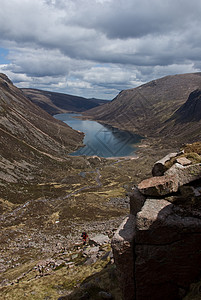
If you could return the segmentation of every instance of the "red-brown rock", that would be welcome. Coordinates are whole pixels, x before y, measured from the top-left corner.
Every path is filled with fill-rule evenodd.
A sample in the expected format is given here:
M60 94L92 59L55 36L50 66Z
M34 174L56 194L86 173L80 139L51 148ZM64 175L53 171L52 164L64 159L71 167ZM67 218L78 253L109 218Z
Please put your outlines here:
M178 189L178 185L177 178L174 177L176 176L166 176L168 175L164 176L152 177L151 178L143 180L138 186L139 191L143 194L149 196L163 196L177 191Z
M182 165L183 166L191 165L192 163L190 160L185 157L180 157L176 159L176 163L178 163Z

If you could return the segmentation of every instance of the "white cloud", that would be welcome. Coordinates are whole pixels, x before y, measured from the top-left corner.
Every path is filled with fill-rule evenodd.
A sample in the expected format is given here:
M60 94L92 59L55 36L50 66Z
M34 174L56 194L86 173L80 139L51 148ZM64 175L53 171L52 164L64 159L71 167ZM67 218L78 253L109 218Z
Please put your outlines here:
M128 88L162 76L177 73L193 72L201 70L201 21L200 17L201 11L201 2L197 0L190 2L186 0L170 0L165 2L160 0L39 0L32 1L27 0L2 0L0 14L0 46L10 49L8 57L11 63L0 68L19 86L23 85L47 89L54 89L58 91L76 94L77 92L94 97L113 97L122 89Z

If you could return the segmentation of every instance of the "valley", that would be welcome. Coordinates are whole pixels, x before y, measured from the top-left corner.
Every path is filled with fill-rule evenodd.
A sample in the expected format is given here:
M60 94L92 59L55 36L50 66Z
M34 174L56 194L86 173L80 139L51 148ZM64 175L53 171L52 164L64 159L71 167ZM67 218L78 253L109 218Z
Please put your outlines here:
M21 89L25 96L30 99L33 103L37 105L46 111L50 114L53 115L72 111L73 112L82 112L106 103L108 102L107 100L97 99L93 98L89 99L82 97L71 95L58 93L49 91L45 91L34 89Z
M199 104L201 100L199 91L201 88L201 73L190 73L188 74L181 74L169 76L154 80L138 87L120 92L111 102L103 106L94 108L83 113L84 118L93 119L99 122L107 124L121 129L130 131L152 139L153 144L167 145L170 143L178 148L182 143L193 142L201 139L200 125L201 126Z
M111 160L95 157L84 158L80 157L69 157L69 162L57 162L46 178L33 184L12 184L8 186L0 201L1 213L0 221L1 231L1 260L0 265L1 271L0 280L1 284L0 293L9 298L15 299L13 291L17 293L16 299L27 299L24 295L24 288L31 293L34 289L32 282L27 282L27 274L18 284L18 279L24 272L37 266L41 260L45 261L51 258L59 259L64 252L68 251L76 244L81 244L81 232L86 229L90 238L99 233L112 235L123 219L129 213L129 201L126 195L131 187L145 177L149 176L148 167L158 157L153 155L152 159L143 157L136 159L115 159ZM38 289L35 299L44 299L43 286L45 278L33 277L34 286ZM51 296L53 292L59 297L60 288L53 289L49 286L44 295ZM52 281L59 280L58 272L51 274ZM62 269L59 272L61 274L65 274L66 267ZM66 278L60 279L61 285L65 283ZM72 277L68 282L71 286ZM65 288L63 294L67 293Z
M90 281L94 288L96 272L100 277L102 286L106 288L113 277L115 283L109 291L116 295L120 294L116 280L115 265L108 260L97 260L96 264L84 265L85 261L82 255L83 246L81 236L84 229L91 239L98 234L103 234L111 237L129 211L129 194L132 188L141 181L151 176L151 168L155 162L168 153L180 149L181 144L195 141L200 139L200 118L197 111L194 119L195 103L199 108L200 94L196 92L192 99L191 92L201 87L201 77L199 73L172 76L154 81L138 88L121 92L113 101L82 113L84 119L98 120L98 122L136 133L145 137L136 144L136 156L103 158L98 156L72 156L68 154L83 146L83 133L76 131L61 121L56 119L36 105L20 90L13 85L6 75L0 74L0 209L1 243L0 254L0 294L3 299L38 299L62 299L81 284ZM47 265L52 260L61 262L56 269L51 270L41 275L37 268L41 264ZM72 111L58 106L51 110L51 114ZM189 101L194 104L190 108L191 116L186 123L183 121L189 106ZM109 241L103 248L104 255L110 250ZM46 93L31 91L40 94L40 101L43 102L41 95L47 97ZM79 299L79 293L67 299ZM69 262L73 264L72 271L69 266ZM45 104L49 101L45 98Z

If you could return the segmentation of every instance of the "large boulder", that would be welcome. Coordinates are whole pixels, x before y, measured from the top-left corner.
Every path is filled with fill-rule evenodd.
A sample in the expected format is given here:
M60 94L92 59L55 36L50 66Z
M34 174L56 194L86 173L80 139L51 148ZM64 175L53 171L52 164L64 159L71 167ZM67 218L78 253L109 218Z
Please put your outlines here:
M124 221L119 228L112 241L115 261L118 271L120 284L122 288L123 296L125 300L143 300L147 299L156 300L178 300L183 298L188 290L191 283L196 281L200 277L201 263L201 253L200 249L201 241L201 164L195 164L183 157L175 158L173 166L164 172L166 167L165 163L172 158L177 156L177 154L171 154L162 160L164 167L161 176L155 176L142 181L136 188L135 186L130 194L130 215Z
M133 248L135 232L135 215L130 214L122 223L116 232L112 240L112 248L116 266L117 266L119 283L120 283L123 296L123 299L129 300L133 300L135 296L134 277L134 259L133 255L134 253Z
M137 187L134 187L131 192L130 195L130 212L131 214L136 215L141 209L144 204L145 200L146 200L145 196L141 193Z
M182 186L186 184L190 183L196 180L201 179L201 163L189 165L187 166L182 166L181 164L177 163L175 163L172 167L165 172L166 177L167 176L170 176L175 179L173 180L178 183L178 186Z
M165 175L167 176L163 176L153 177L143 180L138 186L139 191L144 195L149 196L155 196L153 197L159 196L163 196L177 191L178 189L178 183L176 179L175 181L175 176L171 176Z
M155 176L163 176L165 172L168 168L167 167L167 162L181 154L181 152L173 152L175 153L171 153L167 155L155 163L153 168L152 171L152 175Z
M192 164L191 160L190 160L185 157L180 157L176 159L176 163L178 163L182 165L182 166L186 166Z
M158 197L166 195L177 192L179 188L179 187L197 180L201 178L201 163L184 166L178 163L175 163L172 167L165 172L165 175L161 176L157 176L146 179L141 182L138 186L139 191L144 195L149 196Z
M99 245L108 244L110 241L109 237L107 235L101 234L99 234L90 239L90 244Z
M142 209L137 215L135 231L136 230L134 247L135 257L135 278L136 296L132 299L141 300L148 299L157 300L161 299L166 300L179 300L184 296L191 282L195 281L199 276L201 268L201 253L200 249L201 241L201 219L180 215L174 211L174 205L171 204L164 200L148 199Z

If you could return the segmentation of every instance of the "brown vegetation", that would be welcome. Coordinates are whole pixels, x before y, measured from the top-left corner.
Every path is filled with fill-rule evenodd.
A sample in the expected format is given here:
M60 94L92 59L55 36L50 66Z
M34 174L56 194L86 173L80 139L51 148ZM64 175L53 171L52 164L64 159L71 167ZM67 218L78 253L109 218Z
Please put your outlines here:
M187 100L191 92L201 88L201 73L193 73L191 74L186 74L170 76L155 80L136 88L123 91L110 103L93 109L83 113L85 117L91 118L110 125L123 129L129 130L144 136L149 139L154 138L157 143L164 144L172 143L172 145L179 146L183 143L189 142L193 142L201 138L201 115L197 115L200 111L191 107L191 111L196 113L196 123L193 116L185 123L178 123L177 120L178 116L173 118L174 114ZM184 114L186 110L182 109L179 113ZM196 105L197 101L189 100ZM181 115L179 119L183 119L183 115Z
M21 89L26 96L34 103L52 115L69 112L81 112L98 106L104 103L104 104L108 101L97 99L88 99L83 97L75 96L67 94L57 93L48 91L44 91L35 89Z

